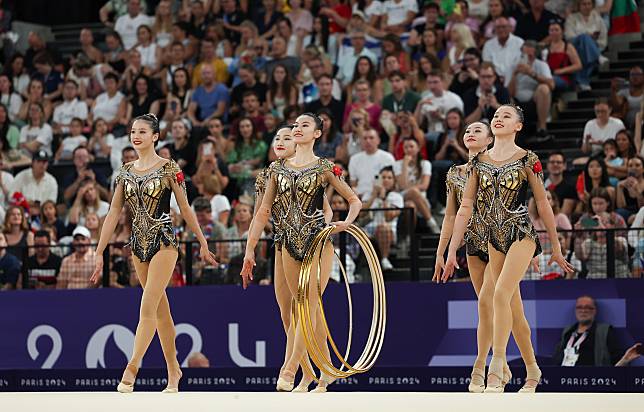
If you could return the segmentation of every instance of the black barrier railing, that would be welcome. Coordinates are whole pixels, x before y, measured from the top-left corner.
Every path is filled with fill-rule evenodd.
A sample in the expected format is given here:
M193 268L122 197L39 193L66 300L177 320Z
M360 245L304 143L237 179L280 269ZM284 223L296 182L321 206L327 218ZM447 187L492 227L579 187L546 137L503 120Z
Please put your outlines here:
M644 228L582 228L584 229L561 230L568 238L569 257L574 255L583 265L578 277L587 278L644 277ZM356 223L370 235L376 250L380 254L376 228L387 221L384 217L384 213L395 210L401 211L392 230L396 231L397 240L393 246L397 254L395 269L406 274L401 279L420 281L420 259L435 259L434 253L424 257L419 253L421 237L438 241L438 234L418 234L416 228L414 210L410 208L398 209L382 208L362 210ZM246 239L221 240L210 239L208 248L217 255L221 263L218 267L209 267L195 259L198 246L195 241L181 241L180 258L177 263L186 285L240 283L239 279ZM336 252L345 268L353 267L350 282L367 281L368 269L366 261L355 241L344 232L334 236ZM256 255L261 264L257 269L262 278L270 280L273 276L275 249L270 238L260 239ZM111 244L103 253L104 261L102 287L116 286L114 278L116 270L111 251L121 249L120 245ZM38 287L38 282L33 279L30 270L28 263L30 249L43 246L23 247L20 254L22 262L20 286L24 289ZM51 252L63 256L73 252L73 244L50 246ZM121 262L120 270L128 273L128 263L131 282L135 270L126 258L126 263ZM342 281L343 271L335 270L336 280ZM343 219L346 212L337 212L333 220ZM389 280L391 272L385 271L385 279ZM540 232L541 237L546 238L544 230ZM543 252L549 252L547 246Z

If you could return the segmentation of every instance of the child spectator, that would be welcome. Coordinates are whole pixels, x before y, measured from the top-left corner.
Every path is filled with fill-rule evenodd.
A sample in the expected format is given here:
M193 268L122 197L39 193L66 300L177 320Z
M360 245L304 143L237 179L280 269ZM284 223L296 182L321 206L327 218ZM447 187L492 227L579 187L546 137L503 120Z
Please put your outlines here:
M83 121L78 118L73 118L70 124L69 131L69 136L63 138L55 156L55 162L66 161L72 161L74 150L78 147L83 146L87 146L88 138L82 135Z

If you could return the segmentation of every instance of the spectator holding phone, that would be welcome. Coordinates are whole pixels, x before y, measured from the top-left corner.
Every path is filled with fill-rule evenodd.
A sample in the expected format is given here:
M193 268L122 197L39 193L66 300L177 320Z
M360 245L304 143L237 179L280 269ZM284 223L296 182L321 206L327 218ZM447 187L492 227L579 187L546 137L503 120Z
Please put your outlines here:
M637 343L631 347L620 357L621 350L613 327L606 323L596 321L597 311L597 303L591 296L585 295L576 299L575 310L576 322L563 330L560 340L553 354L553 364L567 367L584 366L626 366L632 361L642 355L644 347L641 343Z
M644 158L638 155L632 158L628 159L627 166L627 170L628 176L617 184L616 193L616 200L617 212L630 224L633 220L635 215L644 204Z
M628 127L633 127L635 123L636 117L644 100L644 72L641 66L633 66L629 72L629 80L621 78L614 78L611 82L611 103L615 109L615 116L620 118L625 122Z
M575 252L581 261L585 264L587 270L586 279L602 279L607 278L607 261L609 252L607 246L607 235L605 231L589 231L577 236ZM575 225L575 229L603 229L626 228L626 223L620 215L612 211L612 202L607 190L603 188L595 188L590 192L587 210ZM614 232L615 237L613 253L615 261L615 278L628 278L628 247L624 232Z

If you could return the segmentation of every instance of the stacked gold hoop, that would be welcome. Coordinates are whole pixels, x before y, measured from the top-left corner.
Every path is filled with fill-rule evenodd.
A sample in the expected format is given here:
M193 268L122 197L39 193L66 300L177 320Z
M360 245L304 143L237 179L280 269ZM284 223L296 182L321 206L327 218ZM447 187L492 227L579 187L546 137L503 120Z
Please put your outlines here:
M355 225L351 225L346 232L357 240L366 256L371 275L373 288L373 305L372 322L368 339L361 355L354 365L350 365L347 358L351 347L352 327L352 301L348 281L341 261L340 266L343 272L348 296L349 308L349 333L347 349L345 355L341 355L329 329L324 311L320 279L322 250L335 227L331 226L326 228L317 235L304 259L300 270L296 308L298 325L302 330L309 356L322 373L337 379L368 371L375 363L384 342L384 336L386 324L386 301L384 281L380 264L373 246L365 233ZM342 364L340 368L336 368L331 360L326 359L321 347L315 338L309 301L311 269L315 258L318 258L317 273L317 294L321 318L327 334L328 340L336 356ZM316 375L308 371L312 377Z

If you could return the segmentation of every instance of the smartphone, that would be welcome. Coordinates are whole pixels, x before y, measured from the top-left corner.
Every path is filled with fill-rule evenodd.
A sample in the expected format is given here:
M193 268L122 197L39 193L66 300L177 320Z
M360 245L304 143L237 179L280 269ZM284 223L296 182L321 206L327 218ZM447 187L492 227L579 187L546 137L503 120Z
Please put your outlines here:
M374 176L374 184L376 185L380 185L381 183L381 177L379 174Z
M176 101L172 101L170 105L172 111L175 112L177 109L177 103Z
M592 217L586 217L581 220L582 226L591 228L600 226L599 225L599 223L597 219Z
M213 151L213 147L212 143L206 143L208 144L204 144L203 150L203 154L204 156L208 156L212 155Z

